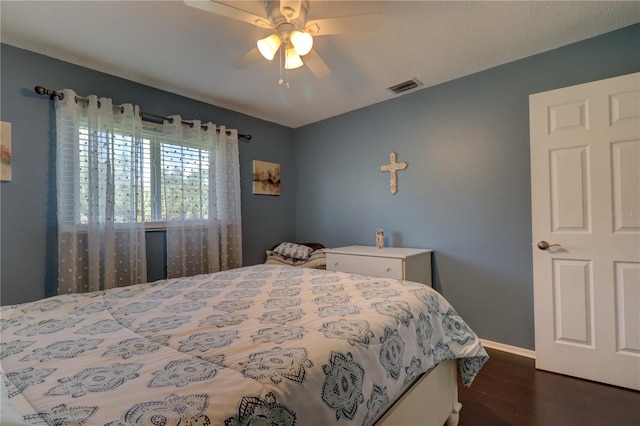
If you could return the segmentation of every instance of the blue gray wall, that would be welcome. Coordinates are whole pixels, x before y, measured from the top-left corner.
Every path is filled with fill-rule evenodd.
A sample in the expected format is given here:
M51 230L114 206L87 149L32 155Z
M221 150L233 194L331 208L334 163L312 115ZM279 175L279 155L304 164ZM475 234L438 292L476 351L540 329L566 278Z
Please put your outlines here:
M55 89L69 87L84 95L93 93L111 97L117 102L134 102L147 112L215 121L254 135L252 142L240 144L245 265L263 262L265 249L282 240L315 241L331 246L374 243L376 227L384 227L387 246L433 247L435 284L482 338L533 350L533 318L528 107L529 94L640 70L640 24L609 34L509 64L294 130L8 46L1 45L1 120L13 123L13 181L0 184L0 301L3 305L38 299L50 294L55 285L55 178L52 104L32 91L35 84ZM251 196L251 161L255 159L282 163L283 193L281 197ZM378 170L393 150L410 168L399 173L399 193L389 194L389 175ZM162 265L163 234L148 234L151 264Z
M374 245L376 228L384 228L387 245L434 249L435 285L482 338L528 349L534 349L532 261L529 143L528 98L530 94L638 71L640 67L640 24L622 30L495 68L297 129L293 135L298 187L296 195L297 240L319 241L331 247L355 244ZM398 172L399 192L393 196L389 191L389 174L380 172L379 166L388 162L390 151L397 151L398 160L410 164L406 170Z
M131 102L140 105L141 110L161 115L179 114L186 119L199 119L225 125L253 135L251 142L240 142L240 159L242 186L243 257L246 265L264 262L265 250L281 241L294 239L295 228L294 187L284 185L280 197L252 195L251 183L253 159L281 163L283 182L294 182L292 138L292 129L271 123L129 81L2 44L0 48L1 72L0 119L12 123L12 181L0 183L0 303L4 305L29 301L52 295L56 287L56 237L55 154L53 102L46 97L35 94L34 87L40 85L52 89L72 88L80 95L94 94L113 98L115 103ZM147 233L149 257L149 280L162 278L164 271L164 234L160 232Z

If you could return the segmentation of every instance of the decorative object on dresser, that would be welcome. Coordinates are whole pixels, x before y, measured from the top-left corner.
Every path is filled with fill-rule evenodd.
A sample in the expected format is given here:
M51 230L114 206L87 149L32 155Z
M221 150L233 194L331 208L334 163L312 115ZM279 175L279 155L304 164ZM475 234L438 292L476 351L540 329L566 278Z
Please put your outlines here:
M432 283L431 272L431 249L424 249L389 247L382 249L371 246L353 246L325 249L327 257L327 270L338 271L406 280L422 283L431 287Z
M379 227L376 231L376 246L379 250L380 249L384 248L384 229L380 228Z
M395 152L391 152L389 156L389 163L384 165L379 166L382 172L390 172L390 192L395 195L397 192L397 171L406 169L409 165L405 162L397 163L397 155Z

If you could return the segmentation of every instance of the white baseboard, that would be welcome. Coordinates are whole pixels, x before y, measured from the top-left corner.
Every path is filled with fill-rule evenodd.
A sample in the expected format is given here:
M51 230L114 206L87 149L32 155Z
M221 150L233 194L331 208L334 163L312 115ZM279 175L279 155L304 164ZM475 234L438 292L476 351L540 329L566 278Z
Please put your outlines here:
M509 353L529 358L535 359L535 351L530 350L505 344L484 339L480 339L481 343L486 347L492 349L498 350Z

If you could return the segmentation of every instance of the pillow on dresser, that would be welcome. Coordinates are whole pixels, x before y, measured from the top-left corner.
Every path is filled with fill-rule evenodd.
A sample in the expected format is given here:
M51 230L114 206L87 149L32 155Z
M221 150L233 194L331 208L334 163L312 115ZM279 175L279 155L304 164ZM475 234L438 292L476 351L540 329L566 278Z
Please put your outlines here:
M296 259L304 260L308 259L311 254L314 250L308 246L287 242L283 242L273 249L273 253L274 252L283 256Z

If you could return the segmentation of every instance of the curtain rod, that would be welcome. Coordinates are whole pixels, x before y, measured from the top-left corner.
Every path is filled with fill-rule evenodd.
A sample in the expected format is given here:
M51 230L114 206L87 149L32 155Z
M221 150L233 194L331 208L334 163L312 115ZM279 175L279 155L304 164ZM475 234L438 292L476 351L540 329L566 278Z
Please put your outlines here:
M52 101L56 96L60 100L64 99L64 93L53 90L47 89L41 86L36 86L34 89L35 92L40 95L48 95ZM173 119L169 117L166 117L142 111L140 111L140 115L143 119L147 117L157 120L166 120L173 123ZM247 140L251 140L253 135L249 134L244 134L238 133L238 138L243 138ZM75 99L76 102L88 102L88 99L76 96ZM193 123L188 121L182 121L182 124L188 125L193 128ZM115 105L114 104L114 108L122 108L122 107ZM231 133L228 129L226 132L228 136ZM200 126L204 129L206 129L206 125ZM216 131L220 131L217 128Z

